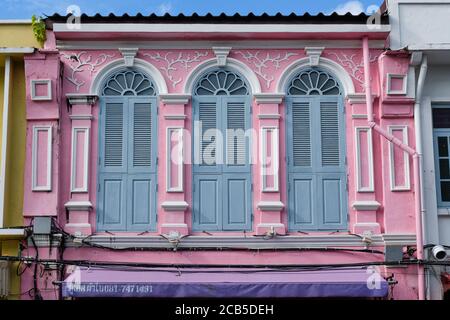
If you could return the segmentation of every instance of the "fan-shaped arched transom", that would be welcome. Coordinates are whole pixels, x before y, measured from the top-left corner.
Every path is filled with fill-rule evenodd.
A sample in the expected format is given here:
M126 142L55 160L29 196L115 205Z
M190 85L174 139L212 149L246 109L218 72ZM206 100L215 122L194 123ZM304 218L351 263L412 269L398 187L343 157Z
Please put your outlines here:
M330 74L321 70L315 69L308 69L302 71L296 76L292 79L289 85L288 90L288 95L302 95L300 96L309 95L341 95L342 93L339 82Z
M224 70L216 70L208 73L201 78L198 82L195 88L194 93L195 95L206 96L226 96L247 95L251 94L247 84L239 74L230 71Z
M102 93L105 96L156 96L156 91L154 85L150 78L143 73L135 70L127 70L119 72L112 74L105 83Z

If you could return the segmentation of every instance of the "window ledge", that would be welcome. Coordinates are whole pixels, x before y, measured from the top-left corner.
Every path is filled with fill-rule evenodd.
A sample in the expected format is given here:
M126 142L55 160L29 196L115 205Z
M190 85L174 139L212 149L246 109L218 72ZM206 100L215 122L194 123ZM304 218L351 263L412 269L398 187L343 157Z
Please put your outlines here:
M189 206L187 202L183 201L166 201L162 203L161 206L165 211L182 211L184 212Z
M358 211L376 211L380 208L381 204L379 202L375 201L355 201L352 205L353 208Z
M89 211L93 206L91 202L89 201L70 201L65 204L65 208L69 211Z
M280 211L284 208L284 204L282 202L278 201L262 201L258 203L258 208L262 211Z
M24 239L26 236L26 230L22 228L19 228L15 229L0 229L0 240L17 240Z
M449 216L450 214L450 207L446 208L444 207L440 207L442 208L438 208L438 215L441 216Z

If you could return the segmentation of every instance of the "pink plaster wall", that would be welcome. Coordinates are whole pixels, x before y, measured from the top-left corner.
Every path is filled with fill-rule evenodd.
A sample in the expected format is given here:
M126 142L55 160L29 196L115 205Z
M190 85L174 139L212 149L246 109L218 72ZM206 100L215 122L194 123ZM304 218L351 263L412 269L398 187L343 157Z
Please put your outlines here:
M119 50L94 51L66 51L55 53L37 53L26 61L27 80L50 78L54 80L56 96L53 101L36 103L27 98L28 131L27 136L27 158L25 182L24 216L57 215L61 226L67 222L67 215L63 205L70 200L90 200L94 206L89 215L89 221L95 233L96 223L98 136L98 103L92 107L92 121L86 120L91 129L89 168L89 193L72 194L70 190L70 174L72 122L69 116L70 110L66 107L65 95L71 93L89 93L92 81L103 68L107 68L108 64L122 58ZM389 188L389 167L388 142L373 132L374 176L375 191L371 193L357 193L355 183L355 126L367 126L367 120L352 118L353 113L365 114L365 105L346 102L346 136L349 184L348 198L349 208L349 231L351 232L359 214L351 206L355 200L377 200L382 206L374 215L374 222L379 224L382 233L414 233L413 191L392 192ZM119 261L213 264L229 262L250 263L331 263L366 261L379 261L379 257L360 253L266 252L256 253L232 251L220 253L216 252L113 252L94 249L68 249L65 258ZM187 131L192 131L192 106L190 102L185 106L168 106L160 102L158 121L158 153L159 157L158 178L159 188L158 197L158 232L144 235L158 235L162 223L185 222L191 231L192 211L192 168L190 164L184 164L184 193L166 193L166 126L184 126ZM255 187L253 203L255 216L253 230L261 222L280 222L288 226L286 210L272 213L263 213L256 207L259 200L287 202L286 174L285 103L259 105L253 101L252 124L259 134L261 124L279 126L280 150L279 193L261 193L261 179L258 164L252 167ZM181 93L187 78L195 67L215 56L209 47L202 50L140 50L137 57L153 65L161 72L170 93ZM257 75L263 92L272 93L276 91L276 84L287 67L294 61L305 57L304 50L290 48L273 50L248 48L231 51L230 57L243 63ZM31 142L30 129L36 123L53 125L55 129L53 160L53 188L51 192L37 193L31 191ZM338 63L348 72L358 93L363 93L363 78L362 49L326 49L322 56ZM403 124L408 126L409 142L414 141L413 119L402 111L395 115L396 110L412 107L406 97L403 104L389 105L391 117L385 117L386 104L382 98L376 98L374 106L375 119L384 128L391 124ZM392 68L402 70L406 68L408 63L406 59L380 58L380 50L371 50L372 88L374 93L383 94L384 73ZM190 206L186 213L175 218L161 208L162 201L186 201ZM398 288L398 297L411 298L415 295L406 289L414 285L415 278L405 274ZM262 113L281 114L280 120L261 120L257 116ZM163 117L168 114L186 114L186 120L167 120ZM23 288L30 288L30 273L24 276ZM62 84L59 78L59 61L64 65ZM404 274L405 269L399 269L398 273ZM28 97L31 90L27 87ZM229 235L243 233L225 233Z

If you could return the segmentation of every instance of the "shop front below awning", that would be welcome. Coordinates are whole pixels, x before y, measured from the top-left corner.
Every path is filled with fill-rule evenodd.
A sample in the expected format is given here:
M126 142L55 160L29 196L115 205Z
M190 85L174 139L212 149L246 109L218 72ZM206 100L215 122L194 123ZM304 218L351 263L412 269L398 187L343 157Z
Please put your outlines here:
M388 296L388 283L372 268L346 269L310 270L236 269L139 269L127 270L121 266L121 269L89 268L77 268L62 284L63 297L82 298L382 298Z

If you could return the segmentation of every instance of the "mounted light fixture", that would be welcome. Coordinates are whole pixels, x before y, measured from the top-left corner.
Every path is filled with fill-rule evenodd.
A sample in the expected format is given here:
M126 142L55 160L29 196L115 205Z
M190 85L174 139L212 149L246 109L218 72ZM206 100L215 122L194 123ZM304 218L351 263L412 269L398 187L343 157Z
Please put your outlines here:
M447 253L445 248L441 245L437 245L432 248L432 253L434 258L440 261L445 260L447 257Z

